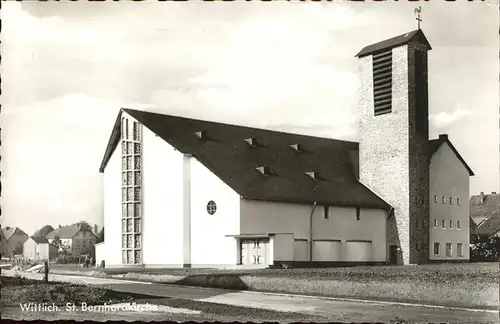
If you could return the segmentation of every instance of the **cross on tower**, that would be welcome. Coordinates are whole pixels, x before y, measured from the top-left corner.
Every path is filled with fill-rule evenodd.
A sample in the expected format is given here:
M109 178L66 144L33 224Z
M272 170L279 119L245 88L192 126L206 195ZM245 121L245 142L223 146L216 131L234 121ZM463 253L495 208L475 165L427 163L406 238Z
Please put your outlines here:
M420 24L422 20L420 14L422 10L420 5L419 7L414 10L417 15L416 19L418 23L418 29L420 29Z

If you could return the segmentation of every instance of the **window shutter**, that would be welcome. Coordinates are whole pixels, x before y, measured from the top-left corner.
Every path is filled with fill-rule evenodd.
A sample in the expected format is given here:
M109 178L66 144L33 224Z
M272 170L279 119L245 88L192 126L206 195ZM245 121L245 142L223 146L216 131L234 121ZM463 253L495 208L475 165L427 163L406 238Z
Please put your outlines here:
M391 50L373 55L373 80L374 102L374 112L375 116L392 112L392 50Z

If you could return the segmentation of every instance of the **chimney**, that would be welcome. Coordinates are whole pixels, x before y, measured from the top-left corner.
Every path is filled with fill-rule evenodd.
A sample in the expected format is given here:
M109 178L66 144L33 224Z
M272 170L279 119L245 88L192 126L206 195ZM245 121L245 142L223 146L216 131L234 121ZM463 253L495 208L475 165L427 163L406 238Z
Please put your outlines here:
M61 228L61 225L58 225L59 228Z
M492 195L496 195L498 193L496 192L492 192Z
M484 192L480 192L480 203L482 204L484 201Z
M448 135L446 134L440 134L439 137L440 140L448 140Z

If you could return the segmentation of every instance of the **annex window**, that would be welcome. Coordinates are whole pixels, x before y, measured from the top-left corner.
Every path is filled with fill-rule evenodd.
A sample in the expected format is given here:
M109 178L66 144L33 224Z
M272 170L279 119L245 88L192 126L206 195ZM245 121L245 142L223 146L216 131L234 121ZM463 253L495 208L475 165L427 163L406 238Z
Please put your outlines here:
M434 245L434 255L439 255L440 253L440 243L435 242Z
M359 221L360 219L361 210L360 207L356 207L356 220Z
M387 51L373 55L373 80L374 102L374 112L375 116L392 112L392 49Z
M463 247L462 243L457 243L457 256L459 257L463 257Z
M325 219L329 219L329 206L325 205L327 206L324 206L324 217Z
M443 195L442 197L442 203L445 204L446 203L446 199Z
M438 222L437 219L434 219L434 227L437 227L438 226Z
M446 255L447 257L451 257L452 255L452 244L450 243L446 243Z
M446 228L445 220L442 220L442 228Z
M461 221L457 220L457 229L460 229L460 222Z

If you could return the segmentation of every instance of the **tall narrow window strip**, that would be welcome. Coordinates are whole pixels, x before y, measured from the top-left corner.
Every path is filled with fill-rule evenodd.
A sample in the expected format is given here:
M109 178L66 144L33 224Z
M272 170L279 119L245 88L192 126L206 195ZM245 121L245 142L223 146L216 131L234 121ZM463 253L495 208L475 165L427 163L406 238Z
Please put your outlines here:
M446 203L446 199L445 196L442 196L442 203L445 204Z
M457 229L460 229L460 222L461 221L457 220Z
M356 220L359 221L360 219L361 209L360 207L356 207Z
M446 228L445 220L442 220L442 228Z
M449 222L449 228L453 228L453 222L451 219Z
M437 227L438 226L438 222L437 219L434 219L434 227Z
M139 136L141 129L141 125L124 118L122 123L123 125L122 165L122 215L123 219L122 226L122 237L124 241L122 243L122 260L124 264L140 264L142 261L141 246L142 232L140 220L141 214L141 179L142 159L140 147Z
M434 195L434 202L437 203L438 203L438 200L437 195Z
M326 205L324 207L324 217L325 219L329 219L329 207L330 206Z
M450 204L451 205L453 205L453 197L451 197L449 198Z
M374 112L375 116L390 113L392 110L392 49L385 52L372 55L373 80Z
M460 198L457 198L457 206L460 206Z

